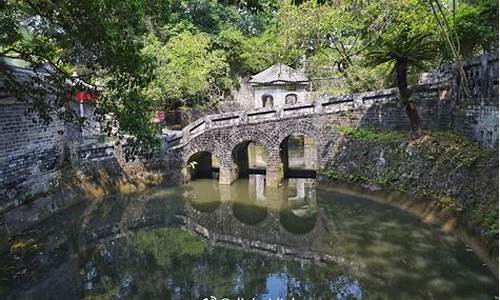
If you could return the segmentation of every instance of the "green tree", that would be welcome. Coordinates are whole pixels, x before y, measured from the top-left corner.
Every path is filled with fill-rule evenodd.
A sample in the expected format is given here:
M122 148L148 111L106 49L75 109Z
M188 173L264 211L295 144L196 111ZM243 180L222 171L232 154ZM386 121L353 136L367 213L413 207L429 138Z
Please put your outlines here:
M133 148L138 149L147 144L152 145L157 144L156 132L150 121L151 117L151 106L149 102L141 98L140 89L150 78L147 66L149 62L143 60L139 52L141 46L141 37L147 30L145 22L146 17L144 4L137 1L116 1L106 0L84 1L19 1L7 0L0 2L0 26L2 30L0 41L0 56L35 68L44 65L50 65L49 76L33 78L38 84L21 83L14 79L7 68L0 68L2 77L9 89L21 99L32 103L35 110L46 123L51 122L54 115L69 121L85 122L64 109L67 100L64 95L71 72L76 70L86 82L100 87L102 91L99 101L99 111L109 116L103 124L105 131L125 139ZM117 133L115 127L121 129ZM53 100L49 96L56 96Z
M154 79L144 88L144 95L148 98L162 101L162 107L169 108L176 108L183 105L192 106L201 103L205 100L213 104L225 96L224 92L231 87L231 79L228 72L229 68L224 50L211 50L212 44L210 36L204 33L192 33L187 30L176 35L165 43L161 42L156 36L150 35L145 42L145 46L142 51L143 55L154 61L153 73Z
M429 34L424 34L420 33L410 36L403 33L393 39L385 41L378 49L372 51L367 55L372 66L389 63L393 66L391 72L395 74L396 84L399 90L401 100L405 107L406 112L410 121L412 130L417 136L421 136L421 125L415 101L411 99L411 92L408 86L408 77L409 69L413 67L419 70L424 70L426 67L426 63L433 61L435 58L435 46L434 41Z
M456 8L456 15L453 20L451 28L458 36L460 52L464 58L469 58L480 52L486 52L498 49L498 33L499 9L497 0L478 0L476 1L469 1L459 2Z
M233 83L227 75L238 71L238 45L247 37L242 37L238 31L252 35L261 33L276 4L272 1L254 2L199 0L158 0L145 2L132 0L47 1L37 0L0 0L0 62L15 63L36 68L43 65L51 65L51 74L43 78L44 84L20 84L4 68L0 68L2 79L8 82L10 90L22 99L32 102L37 113L48 123L56 116L70 122L85 123L76 115L64 110L66 102L63 92L72 72L76 70L85 82L98 86L102 91L98 107L101 114L108 115L103 124L104 132L126 139L133 149L139 149L158 144L157 133L151 121L159 100L166 99L165 95L171 94L172 103L198 104L202 100L220 98ZM181 60L189 55L198 57L206 52L210 60L206 62L199 59L190 64ZM158 75L164 75L168 70L167 87ZM172 52L160 48L166 44L174 46ZM201 37L201 45L193 45L193 38ZM47 100L48 94L58 96L55 100ZM150 36L158 36L158 43L154 44ZM185 81L191 79L194 87L188 87ZM181 48L183 42L189 47L185 52ZM172 54L180 57L167 62ZM156 49L158 56L148 54ZM192 69L180 70L181 65ZM189 36L185 31L191 32L195 36ZM46 87L36 90L36 86ZM205 92L210 96L200 95ZM227 71L228 63L231 69Z

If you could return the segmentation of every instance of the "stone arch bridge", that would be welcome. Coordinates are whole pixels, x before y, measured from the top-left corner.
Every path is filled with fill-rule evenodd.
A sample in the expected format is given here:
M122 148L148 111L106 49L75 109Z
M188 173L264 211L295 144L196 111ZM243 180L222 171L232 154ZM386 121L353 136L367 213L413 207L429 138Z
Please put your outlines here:
M316 157L315 165L317 172L325 167L335 149L340 137L337 125L362 126L383 126L390 116L382 112L388 105L394 107L399 115L404 116L404 112L397 102L398 94L396 88L387 90L323 99L310 103L302 103L276 108L265 108L253 111L228 113L207 116L194 122L187 126L180 132L164 137L164 146L171 164L181 169L185 181L190 179L188 164L192 158L197 156L199 160L210 159L210 155L203 158L203 153L208 153L216 157L219 162L219 184L230 184L239 177L242 166L238 164L238 158L243 148L251 142L261 145L267 153L266 170L266 186L277 186L285 176L287 160L284 142L293 134L305 135L314 141Z

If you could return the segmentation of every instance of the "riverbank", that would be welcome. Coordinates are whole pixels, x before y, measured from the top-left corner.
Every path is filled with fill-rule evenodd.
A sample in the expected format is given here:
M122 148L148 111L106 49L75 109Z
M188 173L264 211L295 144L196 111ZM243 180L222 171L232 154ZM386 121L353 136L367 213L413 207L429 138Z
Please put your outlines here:
M411 140L407 132L387 130L359 129L340 127L342 135L332 160L322 172L323 176L333 181L348 182L355 182L372 190L384 188L409 194L414 199L418 199L418 203L410 204L419 207L420 214L428 221L435 221L443 224L443 228L449 230L463 228L483 244L489 255L498 262L498 151L481 147L477 144L469 141L456 133L444 131L429 131L417 140Z
M33 195L28 195L29 199L24 199L22 205L0 213L0 254L8 250L10 246L10 238L46 219L84 201L100 201L113 195L123 195L141 191L157 186L164 185L167 175L158 171L145 170L130 163L128 168L120 168L120 172L110 172L110 166L100 166L82 171L70 165L63 167L56 187L46 192Z

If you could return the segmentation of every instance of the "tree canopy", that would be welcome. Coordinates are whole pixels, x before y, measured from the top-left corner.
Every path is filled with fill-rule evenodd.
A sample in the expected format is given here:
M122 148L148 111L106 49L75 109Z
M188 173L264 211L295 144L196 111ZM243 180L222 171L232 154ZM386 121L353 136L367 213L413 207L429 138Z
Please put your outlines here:
M424 35L435 51L435 58L426 66L430 67L452 61L450 43L442 33L443 27L451 37L455 37L462 59L498 48L498 2L494 0L471 0L457 1L435 0L399 0L365 1L347 0L313 1L267 0L263 1L197 0L121 0L56 1L52 0L0 0L0 57L4 63L35 67L48 64L52 66L50 81L59 88L75 70L84 81L97 86L102 90L99 112L110 116L104 124L105 131L114 135L112 128L119 126L118 136L128 138L128 143L153 145L157 140L157 130L151 121L155 110L176 108L180 106L211 106L229 97L232 89L237 88L239 77L257 73L278 62L304 68L310 77L344 78L341 88L330 92L342 93L393 86L395 78L390 75L390 66L370 63L370 53L404 39L410 42L414 37ZM55 101L44 104L40 97L33 97L38 111L50 122L51 112L60 112L65 100L61 93ZM437 20L432 4L438 3L442 20ZM412 63L409 68L410 75L418 71ZM68 120L83 121L70 115L63 115ZM20 90L12 80L12 91Z

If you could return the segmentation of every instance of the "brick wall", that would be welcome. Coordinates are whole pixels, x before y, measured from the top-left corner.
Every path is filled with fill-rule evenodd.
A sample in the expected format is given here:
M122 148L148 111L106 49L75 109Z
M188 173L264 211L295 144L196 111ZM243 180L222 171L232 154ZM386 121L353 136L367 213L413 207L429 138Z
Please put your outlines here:
M63 146L64 136L57 132L64 128L60 121L55 121L47 126L38 121L36 115L31 112L29 104L9 103L11 104L1 103L0 109L0 209L21 204L31 194L47 191L56 184L59 173L59 167L63 157Z
M455 66L452 64L446 65L431 73L423 74L420 79L420 83L428 84L431 83L439 83L447 88L444 95L436 99L444 103L441 115L449 114L449 127L458 130L470 138L480 142L482 145L493 148L498 148L498 109L499 105L498 82L498 53L490 53L464 62L463 66L466 77L466 84L467 88L465 92L460 88L460 82L455 75Z

